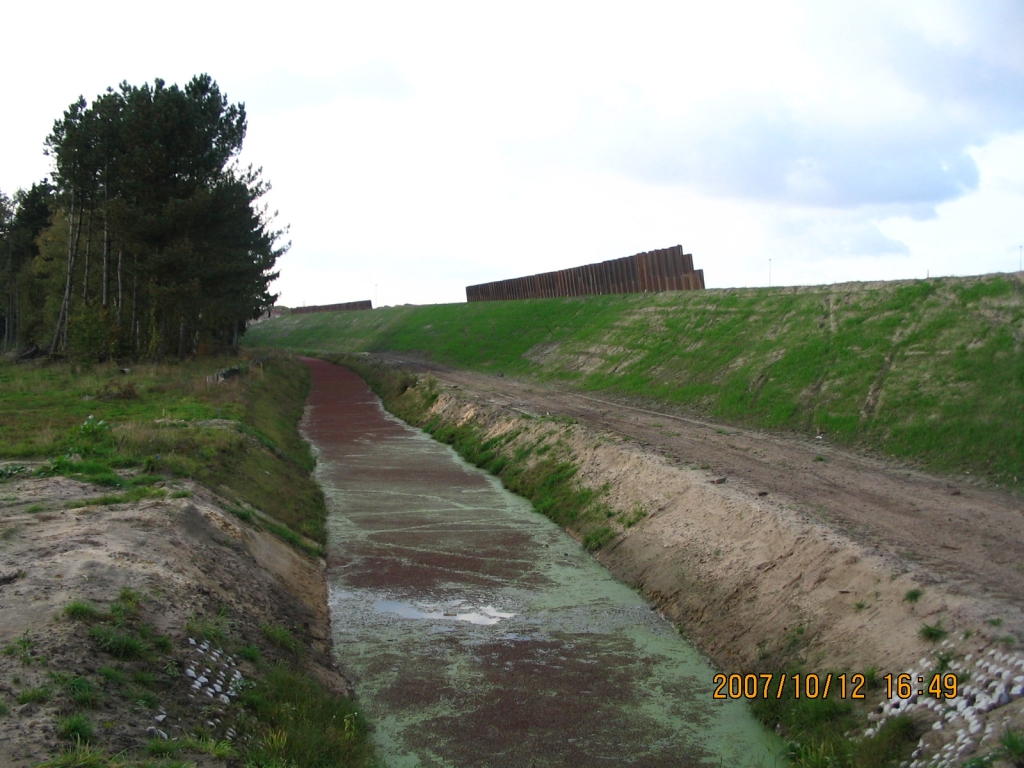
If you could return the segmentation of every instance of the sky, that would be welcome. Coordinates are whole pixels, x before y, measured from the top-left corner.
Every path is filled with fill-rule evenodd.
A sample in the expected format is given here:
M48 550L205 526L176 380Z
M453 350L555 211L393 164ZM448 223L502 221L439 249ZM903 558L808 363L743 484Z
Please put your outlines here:
M465 301L466 285L581 265L681 244L713 288L813 284L1018 271L1024 236L1024 5L1017 0L802 2L430 2L179 2L172 4L59 1L6 7L0 32L7 73L0 81L0 190L10 195L51 172L42 144L62 111L80 94L90 99L122 81L184 83L200 72L211 74L232 102L245 102L249 129L240 161L260 167L272 187L265 200L292 243L272 288L286 307L371 299L375 306Z

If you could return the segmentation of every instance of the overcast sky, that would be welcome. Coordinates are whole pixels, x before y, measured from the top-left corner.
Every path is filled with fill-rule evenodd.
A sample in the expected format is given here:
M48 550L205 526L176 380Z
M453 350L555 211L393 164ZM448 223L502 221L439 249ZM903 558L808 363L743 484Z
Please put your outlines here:
M267 202L290 227L291 250L280 262L279 302L291 306L371 298L375 305L463 301L468 284L553 270L681 244L704 272L708 287L755 286L772 284L805 284L1015 271L1024 237L1024 4L1016 0L976 2L857 2L485 3L226 3L98 3L21 3L4 9L0 42L7 68L0 84L0 189L9 194L50 173L42 144L54 121L80 93L89 99L124 80L137 85L157 77L182 84L197 73L209 73L233 101L245 102L250 124L242 160L262 167L273 188Z

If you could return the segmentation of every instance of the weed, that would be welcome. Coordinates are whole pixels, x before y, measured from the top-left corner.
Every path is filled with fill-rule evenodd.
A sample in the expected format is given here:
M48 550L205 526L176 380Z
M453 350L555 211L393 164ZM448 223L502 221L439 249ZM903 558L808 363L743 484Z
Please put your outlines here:
M878 674L878 666L871 666L864 670L865 685L871 690L877 689L881 684L881 679Z
M76 741L75 746L64 750L57 756L39 765L38 768L111 768L110 758L106 753L84 741Z
M647 513L641 504L637 504L629 514L625 516L622 522L623 526L628 529L639 522L647 516Z
M45 511L46 507L44 504L34 504L27 508L25 512L32 514L40 512Z
M46 703L50 698L52 693L50 688L46 686L27 688L18 693L17 700L18 704L39 703Z
M149 653L149 647L143 640L129 630L116 628L105 625L97 625L90 630L90 634L102 650L121 659L137 659L146 658Z
M179 490L171 493L169 498L173 499L192 498L193 496L192 492L188 490Z
M0 698L0 716L6 716L9 712L9 708L5 701Z
M90 721L84 715L77 714L58 719L58 731L63 738L78 742L88 742L92 740L94 733L94 729Z
M99 702L99 695L91 681L87 678L80 676L68 680L65 686L73 701L80 706L95 708Z
M173 756L182 749L184 745L181 740L175 739L165 739L158 737L149 740L146 744L146 750L150 755L162 757L167 756Z
M75 600L65 605L63 612L65 616L74 620L91 621L96 621L103 618L103 614L92 603L78 600Z
M912 588L905 593L903 600L912 604L916 604L924 594L924 590L917 588Z
M120 685L126 681L125 671L117 667L105 666L98 670L99 674L106 680L111 683Z
M944 639L949 633L943 628L941 619L933 625L923 624L918 631L918 636L922 639L929 642L935 643Z
M300 643L285 626L278 625L267 625L262 628L262 632L266 638L280 648L296 656L301 655L302 648Z
M986 619L986 623L994 627L1000 627L1003 622L1003 618L992 618L987 620Z
M1008 648L1011 647L1017 643L1017 638L1012 635L1006 635L999 638L998 641Z
M259 650L256 646L250 645L240 646L236 651L236 653L239 657L254 663L258 663L262 657Z
M1024 735L1012 729L1007 729L1000 738L1000 744L1003 755L1017 766L1024 766Z
M134 682L145 687L151 687L156 684L158 678L156 674L148 670L133 670L130 675L130 679Z
M863 610L867 607L867 603L864 601L857 601L854 605L856 611L859 612Z
M207 754L217 759L226 760L235 756L235 750L229 741L218 741L210 737L196 736L190 736L181 740L182 748Z
M222 644L226 641L230 623L225 610L221 609L213 618L197 618L195 614L191 615L186 625L186 629L190 635L215 643Z
M586 533L583 539L583 546L588 550L592 551L600 548L609 541L615 538L615 532L607 526L603 526Z
M366 765L372 763L372 748L369 743L366 722L351 700L331 695L310 677L279 665L270 669L264 679L256 681L253 687L243 692L239 700L250 714L256 717L263 727L264 738L246 752L245 758L253 765L294 765L306 768L326 768L337 765Z
M827 460L825 456L821 455L817 455L813 458L815 462L826 462Z

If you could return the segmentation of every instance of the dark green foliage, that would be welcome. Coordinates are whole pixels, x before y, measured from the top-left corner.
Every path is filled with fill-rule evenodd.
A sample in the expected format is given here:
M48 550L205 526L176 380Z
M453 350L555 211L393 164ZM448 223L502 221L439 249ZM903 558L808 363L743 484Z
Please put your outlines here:
M79 361L192 355L203 350L233 347L249 321L274 302L268 290L276 260L288 249L260 202L268 187L257 170L236 164L248 126L244 106L230 103L209 75L198 75L181 88L158 79L138 87L124 82L89 102L79 96L56 122L46 143L54 164L54 191L44 184L11 200L0 196L0 247L6 258L0 266L0 320L5 321L4 348L32 343L51 353L59 352Z

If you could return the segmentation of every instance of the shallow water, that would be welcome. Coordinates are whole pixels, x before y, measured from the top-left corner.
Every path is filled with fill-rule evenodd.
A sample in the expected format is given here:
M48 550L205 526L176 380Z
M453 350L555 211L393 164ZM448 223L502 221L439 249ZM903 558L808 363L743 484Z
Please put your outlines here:
M310 359L313 381L303 431L318 449L317 477L328 499L330 604L336 651L375 727L378 748L390 768L421 766L776 766L774 743L741 704L712 700L712 668L631 589L615 580L567 534L501 486L496 479L465 463L454 451L387 414L362 380L346 369Z

